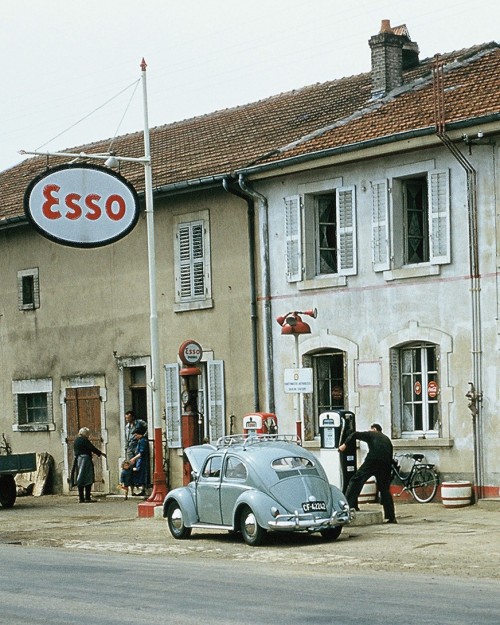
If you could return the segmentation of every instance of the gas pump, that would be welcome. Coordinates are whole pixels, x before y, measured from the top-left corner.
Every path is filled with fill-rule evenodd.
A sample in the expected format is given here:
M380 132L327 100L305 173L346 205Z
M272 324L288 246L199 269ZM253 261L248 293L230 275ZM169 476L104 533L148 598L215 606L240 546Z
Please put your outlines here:
M243 417L243 433L247 436L255 436L258 434L277 434L278 428L277 418L275 414L271 413L258 412L248 414Z
M196 365L200 362L202 355L202 347L195 341L189 340L182 343L179 349L179 357L183 364L179 374L181 378L181 401L182 405L181 420L181 439L183 448L201 444L203 436L203 425L198 408L198 398L199 378L201 371ZM183 484L186 485L191 481L191 466L185 455L183 458Z
M345 452L341 454L338 453L338 448L345 440L350 433L355 430L354 413L344 410L324 412L319 415L319 423L321 447L319 453L319 457L330 483L336 486L345 492L348 483L356 468L356 440L350 442Z

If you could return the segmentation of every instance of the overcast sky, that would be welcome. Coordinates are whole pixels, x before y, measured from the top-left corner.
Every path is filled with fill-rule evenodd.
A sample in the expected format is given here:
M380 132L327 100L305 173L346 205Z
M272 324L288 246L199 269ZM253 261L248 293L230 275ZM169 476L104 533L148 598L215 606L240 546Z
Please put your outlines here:
M258 100L281 92L370 70L369 38L380 30L381 19L389 19L393 26L405 23L412 39L419 44L421 58L490 41L500 41L500 1L494 0L241 0L24 0L11 0L2 4L0 19L0 55L4 82L0 99L0 171L20 162L19 149L53 151L144 129L140 63L143 56L147 63L148 114L151 127Z

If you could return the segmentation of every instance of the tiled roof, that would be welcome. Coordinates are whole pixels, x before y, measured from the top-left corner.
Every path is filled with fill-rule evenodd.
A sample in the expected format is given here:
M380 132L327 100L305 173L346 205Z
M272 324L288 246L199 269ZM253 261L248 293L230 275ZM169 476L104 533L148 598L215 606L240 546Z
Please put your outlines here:
M390 138L398 134L434 128L434 104L432 78L432 59L428 58L403 73L403 86L379 100L372 101L370 72L303 88L271 97L260 101L151 129L150 137L154 188L174 186L221 177L256 165L271 166L284 159L303 157L323 151L346 148L366 141ZM500 115L500 46L494 42L443 55L446 123L466 122L483 117ZM46 168L68 160L54 157L32 157L0 174L0 222L23 216L23 194L30 181ZM139 132L115 138L113 148L119 156L140 157L144 155L143 134ZM140 192L144 187L144 174L142 165L122 163L121 172ZM100 153L108 151L110 139L66 150L72 152Z

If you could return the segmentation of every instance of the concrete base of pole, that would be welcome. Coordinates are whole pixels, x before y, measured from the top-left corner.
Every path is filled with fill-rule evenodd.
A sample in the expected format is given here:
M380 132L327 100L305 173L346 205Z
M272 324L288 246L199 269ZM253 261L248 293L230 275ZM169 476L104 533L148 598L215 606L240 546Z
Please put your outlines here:
M151 518L155 516L155 508L162 505L165 498L168 492L165 473L163 467L162 428L155 428L154 437L154 464L155 468L153 478L153 490L151 496L145 501L138 504L138 516L142 518Z

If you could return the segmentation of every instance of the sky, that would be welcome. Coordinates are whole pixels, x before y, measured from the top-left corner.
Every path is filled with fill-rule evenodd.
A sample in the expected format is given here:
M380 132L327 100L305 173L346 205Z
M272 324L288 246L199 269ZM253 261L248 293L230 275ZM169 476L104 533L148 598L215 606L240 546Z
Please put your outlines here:
M419 45L420 59L490 41L500 42L500 2L496 0L246 0L43 0L13 0L3 4L0 19L0 54L4 84L0 98L0 172L23 160L19 150L49 152L62 150L132 132L143 131L146 109L149 128L236 106L309 85L370 71L369 38L379 32L382 19L389 19L393 27L405 23L412 39ZM143 57L146 62L147 107L144 106L140 64Z

